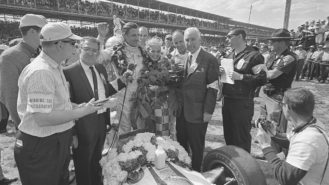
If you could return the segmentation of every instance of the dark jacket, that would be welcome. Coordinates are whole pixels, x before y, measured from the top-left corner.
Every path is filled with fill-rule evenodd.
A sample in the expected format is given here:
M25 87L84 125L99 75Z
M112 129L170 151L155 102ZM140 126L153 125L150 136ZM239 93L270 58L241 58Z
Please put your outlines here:
M69 81L71 102L78 104L89 102L93 97L94 99L94 94L86 75L79 61L65 68L64 69L64 74L68 83ZM97 112L90 114L81 118L77 120L75 128L79 131L86 132L91 130L87 129L96 125L89 122L95 122L96 119L98 121ZM105 90L105 96L108 97L118 92L113 87L107 80L107 73L104 66L98 63L95 67L99 73L99 74L104 76L104 82L103 82ZM106 119L106 124L110 124L110 111L109 108L105 114ZM118 83L119 89L120 89L126 86L118 78Z
M243 74L243 80L235 80L234 84L230 84L226 83L223 84L223 95L225 98L242 99L253 99L255 94L255 89L260 86L266 83L266 72L262 71L257 74L253 74L252 68L256 66L264 63L264 57L257 51L248 45L244 50L235 56L234 50L227 58L233 59L234 71L239 72L237 73Z
M217 60L214 56L207 52L201 49L196 59L197 66L193 72L187 75L188 67L188 61L186 61L185 66L185 78L183 82L181 90L182 94L183 111L186 121L193 123L203 123L203 114L204 112L212 114L215 108L216 103L217 91L216 89L207 87L208 84L218 83L219 68L218 65Z

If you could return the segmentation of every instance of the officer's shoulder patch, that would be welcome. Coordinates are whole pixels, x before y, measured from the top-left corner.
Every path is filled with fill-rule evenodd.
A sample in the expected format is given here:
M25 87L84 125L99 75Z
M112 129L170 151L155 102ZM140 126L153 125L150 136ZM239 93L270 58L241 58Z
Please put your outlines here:
M290 55L287 55L282 58L284 65L287 65L296 60L295 59L294 57Z

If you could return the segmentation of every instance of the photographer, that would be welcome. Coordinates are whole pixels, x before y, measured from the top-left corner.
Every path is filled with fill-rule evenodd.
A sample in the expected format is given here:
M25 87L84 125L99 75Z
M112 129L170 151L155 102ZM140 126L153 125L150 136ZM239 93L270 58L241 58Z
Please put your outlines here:
M272 165L275 178L282 185L308 184L327 185L329 184L328 153L328 138L321 126L313 116L314 104L315 106L314 96L310 91L304 88L294 88L286 91L281 104L284 115L291 125L293 129L291 133L284 134L276 133L276 130L275 126L268 128L258 125L259 128L256 137L267 161ZM281 141L281 145L285 143L287 148L289 146L288 154L285 160L281 160L276 154L275 149L271 147L271 139L277 141Z
M279 124L277 131L281 133L286 132L287 128L287 123L286 119L282 115L281 108L278 102L281 102L284 92L289 88L290 88L296 72L297 64L297 58L295 54L289 50L289 43L291 38L288 30L284 29L278 29L273 33L271 38L269 39L272 43L273 50L276 54L271 56L266 64L267 66L267 75L268 83L261 88L260 96L263 100L260 113L262 118L270 117ZM281 147L276 146L278 152L281 151ZM275 143L272 144L275 145Z

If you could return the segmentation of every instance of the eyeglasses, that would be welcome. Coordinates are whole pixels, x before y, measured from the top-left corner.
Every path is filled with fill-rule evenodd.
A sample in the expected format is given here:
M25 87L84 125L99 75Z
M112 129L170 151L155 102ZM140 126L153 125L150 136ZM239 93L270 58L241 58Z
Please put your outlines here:
M81 49L87 52L90 52L96 54L100 51L97 49L86 47L82 47Z
M61 42L65 43L69 43L73 46L77 45L76 44L76 41L70 40L62 40Z
M227 35L226 38L230 39L235 36L238 36L235 34L230 34L232 35Z

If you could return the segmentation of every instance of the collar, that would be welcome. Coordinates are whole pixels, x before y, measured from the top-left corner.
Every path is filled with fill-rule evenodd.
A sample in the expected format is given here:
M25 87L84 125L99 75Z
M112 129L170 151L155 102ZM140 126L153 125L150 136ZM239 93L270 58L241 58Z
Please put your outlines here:
M125 47L129 50L134 50L138 49L138 46L134 46L136 47L129 45L126 41L125 43Z
M193 60L196 60L198 55L199 55L200 51L201 51L201 47L199 47L199 49L195 52L193 53L189 52L189 55L192 55Z
M21 47L22 47L28 51L31 55L34 55L35 54L37 50L32 47L23 41L21 42L20 43Z
M173 56L183 56L187 54L189 53L187 52L183 53L185 54L180 54L177 48L174 48L176 49L172 52Z
M302 125L297 126L297 127L292 130L294 133L298 133L302 131L308 127L309 126L316 123L317 119L316 121L316 118L312 117L312 119L308 122Z
M44 62L45 60L47 64L48 64L53 68L58 68L59 66L60 65L45 53L43 52L45 51L41 51L40 55L38 56L43 59L44 59Z
M90 67L94 67L95 69L95 66L94 65L90 66L89 66L80 60L81 61L79 61L81 65L84 70L85 71L90 70Z

